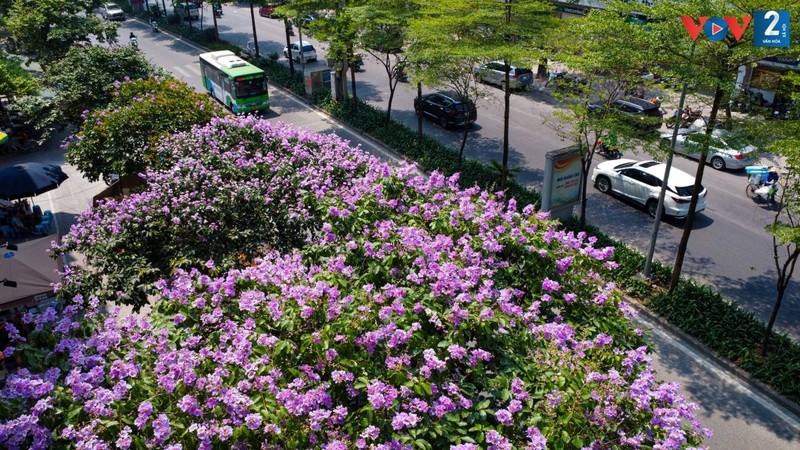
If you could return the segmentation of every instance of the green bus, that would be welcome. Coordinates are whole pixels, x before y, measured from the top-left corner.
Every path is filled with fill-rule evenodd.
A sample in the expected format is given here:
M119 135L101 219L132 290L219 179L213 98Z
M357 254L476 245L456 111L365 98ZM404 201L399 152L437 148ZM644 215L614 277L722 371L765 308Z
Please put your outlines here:
M264 71L240 58L230 51L225 50L199 54L199 59L203 84L209 94L235 113L243 113L269 109L269 96L267 86L267 78Z

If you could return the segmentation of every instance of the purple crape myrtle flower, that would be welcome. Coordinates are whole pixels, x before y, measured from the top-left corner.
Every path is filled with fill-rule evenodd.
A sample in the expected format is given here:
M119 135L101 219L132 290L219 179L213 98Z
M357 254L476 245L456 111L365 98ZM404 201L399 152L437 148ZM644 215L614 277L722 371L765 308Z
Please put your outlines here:
M66 266L59 289L65 308L25 318L48 339L17 339L14 352L46 355L53 368L25 368L12 375L0 395L13 414L0 418L0 448L133 448L141 443L154 448L249 448L256 443L268 448L310 447L403 450L422 437L434 448L486 449L569 447L577 437L590 447L597 436L606 436L617 445L646 448L697 448L709 433L694 418L695 407L678 394L675 386L656 382L641 330L634 328L614 286L602 279L614 252L586 234L570 232L533 207L472 186L462 187L458 174L421 176L410 166L390 167L339 140L248 116L221 118L158 143L157 155L170 164L153 166L141 176L148 182L140 192L87 209L54 252L78 251L94 262L90 268ZM103 309L108 300L151 304L146 318ZM563 420L562 411L571 411L575 420Z

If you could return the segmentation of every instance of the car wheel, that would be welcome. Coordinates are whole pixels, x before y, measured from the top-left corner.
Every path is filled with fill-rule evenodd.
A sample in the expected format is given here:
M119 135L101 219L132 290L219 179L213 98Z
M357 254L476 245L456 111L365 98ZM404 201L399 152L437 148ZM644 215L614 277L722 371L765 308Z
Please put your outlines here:
M289 57L287 51L284 50L283 53L284 57L288 59Z
M648 214L652 217L655 218L656 216L658 203L656 199L652 199L647 202L646 206ZM662 219L663 217L663 209L662 211Z
M721 170L725 169L725 164L724 159L718 156L714 156L711 160L710 162L712 167L717 170Z
M447 128L448 123L447 122L446 117L442 116L440 116L438 122L439 126L443 128Z
M480 83L484 83L484 79L483 79L482 75L478 74L475 75L476 81L476 82Z
M596 178L595 185L596 189L602 193L607 194L611 193L611 183L609 178L605 176L599 176Z

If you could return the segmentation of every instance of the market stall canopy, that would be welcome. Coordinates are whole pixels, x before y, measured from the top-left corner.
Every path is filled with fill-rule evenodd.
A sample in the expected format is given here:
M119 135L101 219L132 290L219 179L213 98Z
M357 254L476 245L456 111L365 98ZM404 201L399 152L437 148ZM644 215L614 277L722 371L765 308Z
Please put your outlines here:
M31 162L13 165L0 170L0 198L11 200L19 199L27 197L32 197L56 188L69 177L63 171L59 165Z
M4 281L0 286L0 311L31 303L35 303L41 298L45 298L53 295L53 288L51 284L61 282L57 271L61 269L61 262L51 258L49 251L53 237L50 236L17 244L17 250L10 250L6 248L0 248L0 281Z

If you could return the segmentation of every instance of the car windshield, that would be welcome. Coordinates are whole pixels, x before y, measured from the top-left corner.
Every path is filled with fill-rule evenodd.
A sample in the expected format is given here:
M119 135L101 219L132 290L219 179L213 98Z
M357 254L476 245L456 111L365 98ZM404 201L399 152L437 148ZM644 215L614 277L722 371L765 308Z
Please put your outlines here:
M236 92L237 98L245 98L264 94L267 89L266 76L260 76L245 80L240 80L236 82Z
M304 52L310 52L314 51L314 47L312 45L308 44L304 45L302 48L303 53Z
M519 75L532 74L532 70L531 69L515 68L514 71L515 74Z

